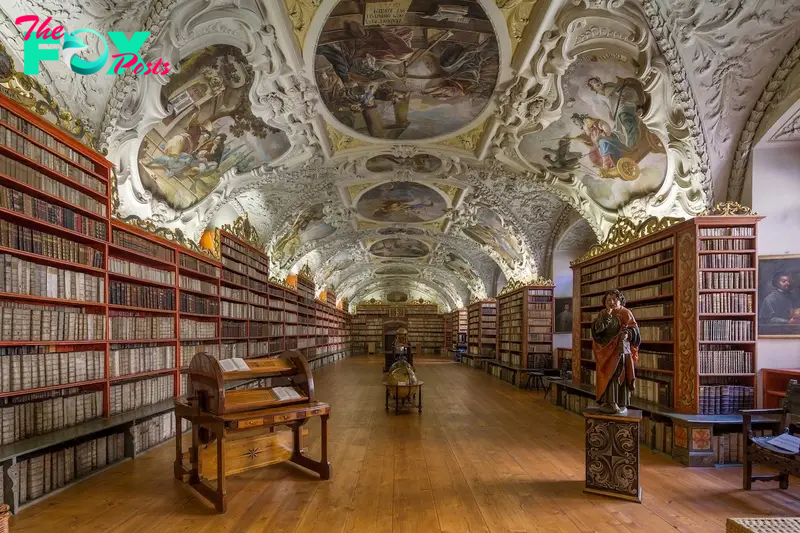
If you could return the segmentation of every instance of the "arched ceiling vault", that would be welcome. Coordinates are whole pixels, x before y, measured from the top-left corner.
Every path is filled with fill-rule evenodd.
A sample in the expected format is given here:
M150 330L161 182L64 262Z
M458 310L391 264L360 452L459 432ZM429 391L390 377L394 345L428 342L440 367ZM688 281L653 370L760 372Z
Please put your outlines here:
M120 216L136 216L199 238L203 231L247 214L259 233L278 277L308 263L320 285L337 285L338 294L355 302L367 297L434 299L447 309L492 294L498 277L523 281L550 272L554 250L577 250L601 239L619 217L692 216L726 195L737 141L742 154L760 119L751 112L768 79L797 62L783 57L800 36L800 6L796 2L728 0L709 3L672 0L450 0L446 5L422 0L171 0L109 3L38 0L35 13L72 29L152 31L141 51L146 60L164 58L176 67L169 76L78 76L60 62L44 63L40 80L64 110L71 110L115 163ZM22 55L22 29L11 20L30 9L30 2L11 0L0 5L0 38L18 66ZM729 187L736 193L743 157L739 153ZM89 42L89 58L99 43Z

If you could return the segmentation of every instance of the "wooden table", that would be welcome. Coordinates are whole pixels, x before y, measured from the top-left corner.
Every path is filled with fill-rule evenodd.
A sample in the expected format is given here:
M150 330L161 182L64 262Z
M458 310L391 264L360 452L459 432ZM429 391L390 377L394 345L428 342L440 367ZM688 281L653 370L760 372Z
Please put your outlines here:
M413 398L417 397L417 404L418 412L422 414L422 388L423 382L419 381L414 384L399 383L397 384L390 384L384 380L385 392L385 408L388 412L391 392L394 388L395 410L395 414L399 414L400 405L414 407ZM400 402L399 393L407 388L407 396ZM408 404L405 403L408 399Z

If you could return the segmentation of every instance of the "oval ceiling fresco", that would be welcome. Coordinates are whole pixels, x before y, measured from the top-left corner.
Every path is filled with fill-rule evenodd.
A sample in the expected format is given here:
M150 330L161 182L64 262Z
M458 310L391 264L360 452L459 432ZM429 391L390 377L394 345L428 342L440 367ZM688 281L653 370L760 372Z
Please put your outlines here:
M180 68L169 76L169 81L161 90L162 104L172 112L148 132L142 142L138 155L140 177L144 186L158 199L177 209L187 209L202 200L216 188L223 174L232 168L241 173L250 171L277 158L290 148L289 140L285 133L271 127L252 113L249 93L254 80L254 71L240 50L229 45L218 45L203 49L188 56L181 61Z
M429 247L421 241L415 239L405 238L387 238L375 243L370 247L369 252L378 257L385 258L418 258L425 257L430 251Z
M374 157L368 160L365 165L368 171L378 173L391 172L405 166L409 167L413 172L426 174L435 172L441 168L442 163L440 159L430 154L418 154L409 158L398 157L393 155L383 154Z
M476 0L457 0L446 5L424 0L401 0L377 2L341 0L334 8L325 22L317 42L314 67L316 80L325 106L341 124L363 135L380 139L421 140L453 133L475 120L487 104L495 88L499 70L498 45L492 25L483 9Z
M636 68L623 56L624 61L588 55L581 57L568 68L562 79L564 98L561 118L541 132L526 135L520 145L520 151L533 161L542 161L548 170L559 176L578 178L586 187L589 195L602 206L608 209L617 209L630 201L658 191L666 175L667 157L663 142L643 122L642 117L646 116L651 104L651 97L644 89L642 82L635 78Z
M434 189L425 185L414 182L386 182L367 191L357 200L356 209L358 214L367 219L377 222L404 223L420 223L433 221L439 219L445 215L447 208L447 203L443 196Z
M386 300L391 303L400 303L408 301L408 294L403 291L390 291L386 293Z

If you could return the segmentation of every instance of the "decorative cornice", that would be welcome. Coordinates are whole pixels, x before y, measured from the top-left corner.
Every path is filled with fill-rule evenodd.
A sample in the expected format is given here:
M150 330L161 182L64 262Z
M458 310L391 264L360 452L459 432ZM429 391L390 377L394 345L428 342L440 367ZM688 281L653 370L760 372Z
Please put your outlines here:
M756 135L764 116L774 97L781 89L787 77L800 61L800 39L784 58L769 80L748 117L738 142L728 183L727 194L727 199L738 201L742 199L743 187L747 169Z
M592 247L588 252L576 260L571 262L571 265L578 264L630 243L636 240L667 228L684 221L684 219L671 217L657 218L659 217L651 217L638 224L629 218L622 217L612 226L606 239L601 243Z
M703 177L702 186L705 196L706 205L711 205L714 201L713 177L711 175L705 135L697 108L695 95L689 82L687 73L673 39L668 30L667 24L661 14L656 0L643 0L642 3L649 27L659 49L667 62L672 80L673 100L683 107L684 117L694 140L694 145L699 161L699 170Z
M341 150L363 146L366 144L365 143L337 130L329 124L327 124L327 129L331 143L332 148L335 153Z
M496 0L496 4L501 11L506 21L511 42L511 46L512 56L522 37L525 29L529 21L530 15L537 0Z
M301 268L298 273L298 277L301 277L308 281L312 282L313 284L313 274L309 265L305 263Z
M213 251L200 246L188 237L179 229L173 229L160 227L150 220L144 220L136 216L131 216L120 218L115 216L114 218L124 223L156 235L156 236L191 250L197 252L207 255L216 259Z
M475 152L484 130L485 123L482 123L468 132L440 142L441 145L450 146L465 150L471 153Z
M506 284L498 296L502 296L509 293L524 287L532 286L539 287L552 287L554 284L552 280L538 276L526 281L518 280L512 280Z
M223 225L220 229L225 231L246 242L255 248L260 249L260 237L255 229L249 220L249 216L246 212L245 215L238 217L230 224Z
M5 71L0 70L0 93L36 114L41 116L83 144L95 150L98 149L91 135L91 130L83 120L75 117L69 110L62 109L51 92L35 78L16 71L13 58L7 51L4 45L0 41L0 65L7 63L9 70Z
M713 207L702 214L702 215L715 216L757 216L758 214L749 207L741 205L739 203L732 201L725 201L717 204Z

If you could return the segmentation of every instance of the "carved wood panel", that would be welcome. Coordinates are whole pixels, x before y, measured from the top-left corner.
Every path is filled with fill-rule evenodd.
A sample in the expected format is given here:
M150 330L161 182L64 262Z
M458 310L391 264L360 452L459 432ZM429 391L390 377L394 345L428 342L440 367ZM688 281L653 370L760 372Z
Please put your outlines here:
M675 356L676 378L675 404L677 411L697 413L698 374L697 367L697 282L698 277L696 227L692 226L676 234L677 246L677 268L675 289L678 293L677 303L678 307L676 327L677 348Z

